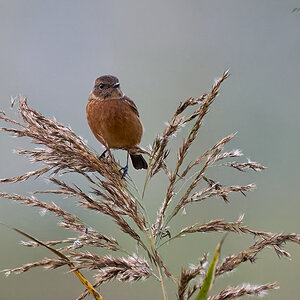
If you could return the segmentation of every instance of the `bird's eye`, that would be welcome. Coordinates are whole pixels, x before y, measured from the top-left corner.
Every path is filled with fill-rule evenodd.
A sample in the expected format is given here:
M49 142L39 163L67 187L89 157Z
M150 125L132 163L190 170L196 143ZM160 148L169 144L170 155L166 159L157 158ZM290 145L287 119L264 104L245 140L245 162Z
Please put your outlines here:
M98 85L101 90L104 86L104 84L100 84Z

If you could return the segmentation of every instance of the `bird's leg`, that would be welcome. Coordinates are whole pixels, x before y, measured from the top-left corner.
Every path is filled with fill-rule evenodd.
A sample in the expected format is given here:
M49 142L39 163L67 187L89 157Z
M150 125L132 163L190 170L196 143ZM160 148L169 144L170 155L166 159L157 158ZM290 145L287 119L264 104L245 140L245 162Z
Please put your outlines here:
M129 155L129 151L127 151L127 161L125 167L123 167L119 170L122 171L123 171L122 174L121 178L124 179L128 172L128 163Z
M100 160L105 157L106 152L107 154L107 149L99 156L99 160Z

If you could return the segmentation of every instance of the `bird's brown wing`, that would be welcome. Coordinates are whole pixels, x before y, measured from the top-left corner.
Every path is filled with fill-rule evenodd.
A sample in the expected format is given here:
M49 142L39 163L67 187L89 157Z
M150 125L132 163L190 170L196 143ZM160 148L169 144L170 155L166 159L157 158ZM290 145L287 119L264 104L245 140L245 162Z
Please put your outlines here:
M129 97L125 96L124 95L123 99L130 107L132 110L133 111L135 112L138 117L139 115L138 110L135 104Z

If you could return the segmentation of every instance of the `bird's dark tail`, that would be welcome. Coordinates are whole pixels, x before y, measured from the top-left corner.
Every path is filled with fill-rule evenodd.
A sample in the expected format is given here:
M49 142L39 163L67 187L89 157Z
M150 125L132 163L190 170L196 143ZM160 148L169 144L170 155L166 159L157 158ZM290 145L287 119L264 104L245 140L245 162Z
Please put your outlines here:
M147 163L141 154L130 154L131 160L133 165L135 169L147 169L148 167Z

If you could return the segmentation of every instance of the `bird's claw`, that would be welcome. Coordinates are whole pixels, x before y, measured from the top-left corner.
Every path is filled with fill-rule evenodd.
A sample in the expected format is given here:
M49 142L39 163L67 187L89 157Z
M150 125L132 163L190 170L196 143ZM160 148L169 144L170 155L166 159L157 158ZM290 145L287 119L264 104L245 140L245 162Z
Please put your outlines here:
M104 157L105 159L105 157L107 150L106 150L97 158L100 160L102 160Z
M126 165L126 166L121 168L120 171L122 174L121 179L124 179L128 172L128 165Z

